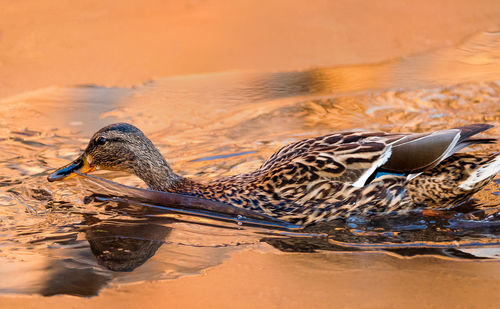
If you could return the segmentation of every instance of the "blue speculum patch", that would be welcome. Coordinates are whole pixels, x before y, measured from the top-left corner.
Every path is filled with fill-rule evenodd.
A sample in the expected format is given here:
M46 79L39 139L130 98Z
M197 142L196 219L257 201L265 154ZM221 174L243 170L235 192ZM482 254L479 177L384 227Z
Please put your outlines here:
M398 173L383 171L378 171L375 175L374 179L387 175L404 176L406 175L402 173Z

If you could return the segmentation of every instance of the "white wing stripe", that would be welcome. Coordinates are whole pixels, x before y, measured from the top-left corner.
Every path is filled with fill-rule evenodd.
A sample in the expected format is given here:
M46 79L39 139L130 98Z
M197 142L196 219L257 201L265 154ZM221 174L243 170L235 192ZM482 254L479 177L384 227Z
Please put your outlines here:
M382 155L374 162L372 166L363 173L357 181L352 184L352 186L357 187L363 187L370 176L374 173L376 169L386 163L392 154L392 145L387 145L386 149Z

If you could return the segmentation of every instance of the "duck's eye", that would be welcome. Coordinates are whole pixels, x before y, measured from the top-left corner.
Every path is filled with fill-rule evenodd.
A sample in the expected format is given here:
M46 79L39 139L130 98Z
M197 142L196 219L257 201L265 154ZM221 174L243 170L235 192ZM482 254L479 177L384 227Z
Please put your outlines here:
M106 142L107 141L106 138L101 136L102 137L98 137L95 141L97 145L104 145Z

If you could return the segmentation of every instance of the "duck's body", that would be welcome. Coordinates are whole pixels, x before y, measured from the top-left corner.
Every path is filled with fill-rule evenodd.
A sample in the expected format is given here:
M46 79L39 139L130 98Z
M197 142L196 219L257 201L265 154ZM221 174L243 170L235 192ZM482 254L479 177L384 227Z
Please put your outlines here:
M150 189L185 194L238 206L291 222L304 224L346 216L354 213L389 212L417 207L447 207L469 197L490 181L500 171L500 156L494 154L485 156L476 156L454 153L472 144L493 143L493 139L471 139L472 136L491 127L484 124L471 125L453 129L421 134L391 134L380 132L342 132L304 140L285 146L273 155L257 171L223 178L206 183L202 183L178 176L170 168L159 152L140 130L128 124L115 124L102 129L94 135L84 154L71 165L66 166L50 176L48 180L57 180L65 177L76 168L87 171L97 167L105 169L124 170L135 174L146 182Z

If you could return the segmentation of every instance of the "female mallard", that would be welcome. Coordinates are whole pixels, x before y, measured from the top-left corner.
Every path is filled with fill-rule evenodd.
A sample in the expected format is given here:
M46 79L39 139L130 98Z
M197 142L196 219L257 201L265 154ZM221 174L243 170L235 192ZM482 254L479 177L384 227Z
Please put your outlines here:
M462 201L486 185L500 170L500 157L497 153L483 156L455 153L465 147L476 144L494 143L495 139L473 139L472 136L493 126L485 124L476 124L429 133L412 134L352 131L336 133L296 142L282 148L268 159L260 168L253 172L226 177L206 183L199 183L175 174L149 139L138 129L130 124L119 123L107 126L95 133L82 155L71 163L59 169L48 177L49 181L61 180L72 175L77 171L89 172L99 169L126 171L140 177L151 189L188 195L229 204L295 223L304 224L341 217L345 217L354 213L390 212L418 207L442 207Z

